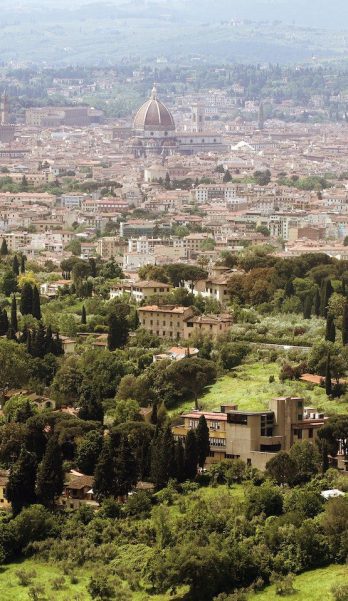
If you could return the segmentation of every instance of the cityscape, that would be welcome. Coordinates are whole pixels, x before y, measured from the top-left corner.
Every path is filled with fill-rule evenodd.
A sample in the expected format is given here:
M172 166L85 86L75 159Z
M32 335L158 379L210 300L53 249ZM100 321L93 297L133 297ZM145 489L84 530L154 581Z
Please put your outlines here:
M273 601L282 597L302 601L347 601L348 597L348 16L345 2L333 0L332 10L322 3L248 0L242 7L233 1L134 0L87 1L57 5L51 0L26 0L14 4L0 0L0 243L0 600L10 601Z

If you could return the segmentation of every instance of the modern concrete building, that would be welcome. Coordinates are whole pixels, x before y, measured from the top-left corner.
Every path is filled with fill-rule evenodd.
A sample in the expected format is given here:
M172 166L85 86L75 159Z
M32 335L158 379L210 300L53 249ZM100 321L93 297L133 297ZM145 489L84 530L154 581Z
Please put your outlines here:
M317 414L310 414L305 411L303 398L297 397L281 397L270 400L269 409L261 412L245 411L239 411L236 405L223 405L220 412L193 411L182 415L182 424L173 427L174 438L185 440L188 430L197 428L200 416L205 415L210 433L210 453L207 463L214 463L226 459L240 458L249 465L261 469L265 469L266 463L280 450L289 451L295 442L303 440L315 441L319 428L324 424L325 418Z

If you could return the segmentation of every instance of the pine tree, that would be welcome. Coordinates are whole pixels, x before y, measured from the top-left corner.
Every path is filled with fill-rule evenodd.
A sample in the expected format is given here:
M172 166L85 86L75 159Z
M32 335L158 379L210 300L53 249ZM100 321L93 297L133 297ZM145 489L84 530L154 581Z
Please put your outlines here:
M201 468L203 468L205 464L206 459L209 455L210 451L209 432L209 429L204 415L201 415L199 419L198 425L196 431L196 435L198 458L198 463Z
M345 303L343 310L342 323L342 341L343 345L344 345L348 344L348 303Z
M6 335L9 327L8 317L5 308L2 312L0 309L0 336L2 336Z
M303 312L304 319L309 319L311 318L312 304L313 304L312 297L309 295L307 295L304 301L304 305Z
M185 452L184 447L181 440L178 440L175 445L175 472L176 478L179 483L185 481Z
M36 490L38 501L48 508L53 508L57 498L62 492L64 484L64 477L62 456L57 437L56 435L52 435L48 441L44 456L38 470Z
M85 306L83 304L82 308L81 317L81 324L86 325L87 323L87 318Z
M330 351L327 356L326 364L325 381L325 387L326 393L329 397L332 393L332 388L331 367L331 360Z
M33 291L32 286L28 283L24 283L23 287L22 288L20 302L20 311L22 315L32 314L33 304Z
M329 313L327 317L325 339L334 343L336 338L336 331L335 324L333 316Z
M189 430L186 436L185 447L184 465L185 479L193 480L197 474L198 458L197 443L196 436L194 430Z
M12 466L10 470L9 479L6 488L6 499L11 502L12 508L14 515L17 515L23 508L36 502L35 486L37 471L37 462L35 454L28 452L23 446L18 459Z
M3 239L2 242L0 249L0 256L7 256L8 254L8 248L7 243L5 239Z
M26 270L26 265L25 267L26 262L26 258L25 255L22 254L21 257L21 264L20 269L22 274L24 274Z
M320 315L320 306L321 302L319 289L320 288L316 287L314 298L313 309L314 307L314 313L318 318Z
M19 276L19 262L17 256L18 255L15 255L12 262L12 270L14 274L14 275Z
M32 297L32 316L39 320L41 319L41 314L40 295L37 287L36 284L33 288Z
M103 422L104 416L104 412L101 400L96 396L95 392L87 383L82 389L79 401L79 418L88 421L98 421Z
M17 303L15 293L12 297L11 306L11 325L15 332L19 331L18 330L17 308Z

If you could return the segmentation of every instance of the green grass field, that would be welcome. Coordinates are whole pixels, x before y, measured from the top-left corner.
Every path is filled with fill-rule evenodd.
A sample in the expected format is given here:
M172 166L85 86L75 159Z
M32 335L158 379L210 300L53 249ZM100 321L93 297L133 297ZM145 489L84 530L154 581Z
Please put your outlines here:
M333 601L333 596L330 591L333 585L347 584L348 580L348 565L333 565L325 568L322 568L298 575L295 579L294 588L296 589L296 593L285 598L295 601ZM260 593L256 593L249 596L247 601L279 601L280 597L276 595L274 586L270 586Z
M200 399L200 405L206 410L219 410L222 404L237 404L240 410L261 411L268 408L268 401L274 397L295 395L304 397L306 404L324 411L328 414L348 412L348 403L337 400L328 400L324 389L319 386L313 386L297 381L287 381L283 383L279 381L280 366L276 363L260 363L244 364L218 380L215 384L208 388L205 393ZM188 401L171 412L177 414L192 409L194 405L193 401ZM274 375L275 381L270 384L269 377Z

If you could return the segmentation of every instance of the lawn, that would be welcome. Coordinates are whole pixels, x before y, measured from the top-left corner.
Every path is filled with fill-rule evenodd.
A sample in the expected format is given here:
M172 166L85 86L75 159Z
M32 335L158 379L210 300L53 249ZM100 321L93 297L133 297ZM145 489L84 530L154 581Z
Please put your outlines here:
M300 396L304 398L307 405L313 406L328 413L348 413L348 402L343 402L328 399L323 388L296 381L287 381L283 383L279 381L279 375L280 367L278 363L266 363L261 362L244 364L218 380L215 384L208 388L199 400L199 404L206 410L219 410L222 404L237 404L240 410L261 411L268 408L268 401L272 398L279 396ZM175 414L192 409L195 404L191 401L187 401L171 412ZM274 376L275 382L269 382L270 376Z
M294 588L296 589L296 593L285 598L295 601L317 601L321 599L327 601L333 601L333 596L331 593L331 587L334 585L347 584L348 580L348 565L333 565L328 567L315 570L298 575L295 579ZM256 593L248 596L248 601L279 601L280 597L276 595L274 586L270 586L260 593Z

